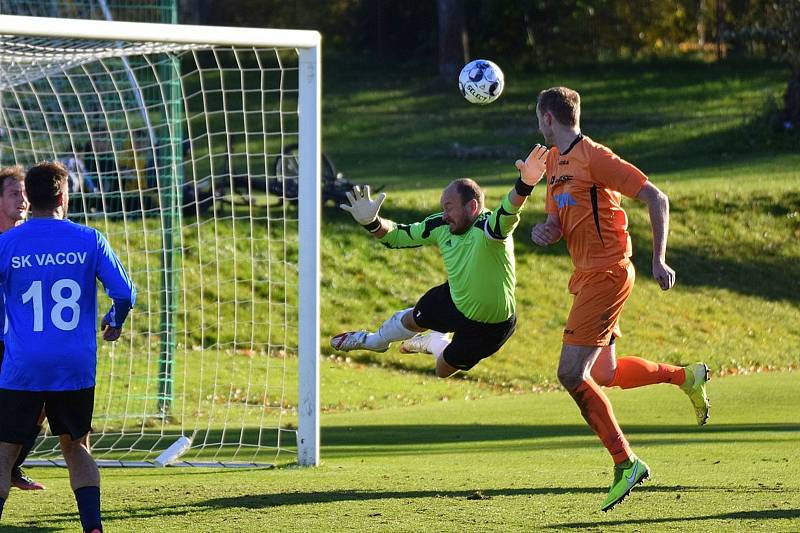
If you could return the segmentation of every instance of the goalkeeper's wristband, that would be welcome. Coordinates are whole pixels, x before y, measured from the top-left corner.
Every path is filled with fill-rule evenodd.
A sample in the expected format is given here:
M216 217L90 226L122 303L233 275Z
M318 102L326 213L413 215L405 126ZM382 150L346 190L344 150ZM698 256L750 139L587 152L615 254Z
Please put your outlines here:
M367 231L371 233L375 233L380 230L382 226L382 222L380 217L376 217L373 221L367 224L362 225Z
M520 176L515 183L514 187L517 194L521 196L526 197L530 195L534 189L534 185L529 185L524 182Z

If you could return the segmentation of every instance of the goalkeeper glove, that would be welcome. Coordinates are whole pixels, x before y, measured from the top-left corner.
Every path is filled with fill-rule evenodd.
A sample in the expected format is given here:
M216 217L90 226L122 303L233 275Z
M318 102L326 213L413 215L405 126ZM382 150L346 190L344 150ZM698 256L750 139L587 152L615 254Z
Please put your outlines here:
M109 324L105 318L101 321L101 329L103 340L111 342L116 341L120 337L122 329L121 327L114 327Z
M351 192L345 193L350 204L340 204L340 208L349 212L354 219L362 226L370 226L378 219L378 212L387 194L381 192L373 201L370 196L370 188L368 185L360 186L356 185Z
M541 179L544 174L546 167L546 159L549 152L549 149L542 145L536 144L528 156L525 161L517 160L515 165L519 172L521 180L528 186L535 186Z

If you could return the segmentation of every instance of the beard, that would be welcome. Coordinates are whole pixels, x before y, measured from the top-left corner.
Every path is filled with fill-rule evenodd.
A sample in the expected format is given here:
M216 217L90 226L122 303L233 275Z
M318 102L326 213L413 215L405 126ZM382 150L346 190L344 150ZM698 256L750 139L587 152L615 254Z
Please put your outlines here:
M472 224L472 223L466 221L459 225L450 225L450 233L454 235L462 235L468 231Z

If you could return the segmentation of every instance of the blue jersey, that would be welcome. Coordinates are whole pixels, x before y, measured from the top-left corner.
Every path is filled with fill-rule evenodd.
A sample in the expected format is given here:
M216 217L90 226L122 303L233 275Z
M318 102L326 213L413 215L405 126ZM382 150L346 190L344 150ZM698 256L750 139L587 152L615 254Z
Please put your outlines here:
M114 304L105 319L114 327L120 327L135 299L136 292L130 279L106 239L99 231L66 220L34 218L0 235L0 280L6 304L5 352L0 370L0 388L31 391L57 391L76 390L95 386L96 369L97 289L96 279L100 280Z

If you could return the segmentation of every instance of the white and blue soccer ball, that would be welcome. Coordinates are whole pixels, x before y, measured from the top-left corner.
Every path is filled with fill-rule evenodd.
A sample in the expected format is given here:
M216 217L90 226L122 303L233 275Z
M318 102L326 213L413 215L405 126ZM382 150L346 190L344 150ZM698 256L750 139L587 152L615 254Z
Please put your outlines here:
M476 59L465 65L461 71L459 77L459 89L465 99L471 103L483 105L488 104L496 100L502 93L504 86L504 76L502 70L494 63L490 61L481 59Z

